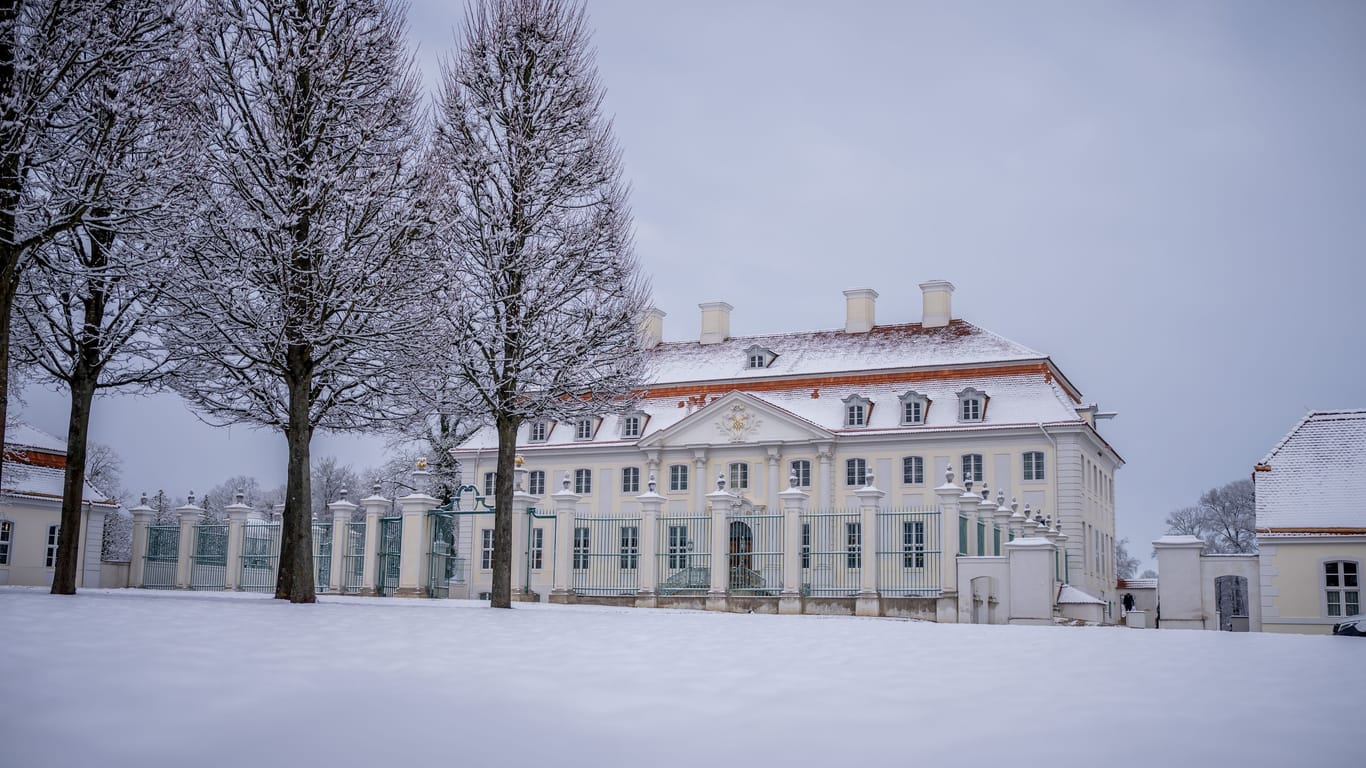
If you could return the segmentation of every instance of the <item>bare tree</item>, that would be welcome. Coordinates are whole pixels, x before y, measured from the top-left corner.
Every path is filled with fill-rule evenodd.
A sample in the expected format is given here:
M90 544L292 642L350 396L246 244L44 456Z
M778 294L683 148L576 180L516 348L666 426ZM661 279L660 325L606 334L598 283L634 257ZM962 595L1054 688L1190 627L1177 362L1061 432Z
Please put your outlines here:
M177 306L175 347L185 356L177 388L211 423L253 423L282 431L289 448L277 598L306 603L315 601L311 539L310 443L315 430L371 430L412 418L415 348L424 341L423 317L413 310L427 305L431 282L418 279L425 266L415 242L429 229L417 174L420 134L415 125L417 82L404 48L403 8L392 0L205 0L197 39L203 67L203 127L207 159L203 173L201 228L184 257L193 283L206 287Z
M1253 482L1249 479L1240 479L1207 491L1201 495L1197 506L1183 508L1168 515L1166 522L1169 533L1195 536L1203 540L1207 551L1215 553L1251 553L1257 551L1255 532L1255 503Z
M127 88L148 63L148 48L159 49L168 14L174 14L177 3L140 0L3 0L0 4L0 445L8 422L13 310L24 268L36 250L87 219L106 189L123 171L109 161L120 154L105 151L127 137L123 132L107 130L110 111L102 106L129 104L140 96ZM74 546L59 544L59 559ZM74 536L74 526L63 524L68 537Z
M122 502L126 492L122 485L122 459L112 447L104 443L92 442L88 443L86 481L103 495L106 500L114 500Z
M1135 577L1139 563L1138 558L1130 554L1127 549L1127 537L1118 540L1115 545L1116 549L1115 555L1116 575L1118 579L1130 579Z
M498 438L492 606L506 608L511 602L511 507L516 433L524 420L550 415L563 418L615 408L643 382L643 354L637 333L650 293L634 259L627 185L622 180L620 154L608 120L601 115L602 88L598 81L585 13L579 4L554 0L482 0L469 9L457 52L444 69L433 164L440 176L437 196L445 226L438 237L451 291L447 301L452 377L464 385L452 392L451 412L489 414Z
M333 456L328 456L314 463L311 474L312 504L311 508L314 519L328 519L327 504L338 500L343 489L352 492L358 491L360 482L359 478L350 465L342 464Z
M102 25L123 48L119 56L120 66L100 68L71 89L69 111L82 117L78 130L68 131L63 146L74 162L62 164L45 179L52 187L77 187L84 213L75 225L34 248L20 281L19 300L13 309L34 342L16 350L22 360L64 387L70 396L61 519L51 591L55 594L75 594L80 524L86 476L89 426L95 392L110 389L144 389L157 383L167 372L167 356L155 332L159 298L175 276L169 248L186 177L182 164L191 151L184 119L190 72L182 49L183 27L163 0L129 0L99 5L90 23ZM109 55L102 47L87 55Z

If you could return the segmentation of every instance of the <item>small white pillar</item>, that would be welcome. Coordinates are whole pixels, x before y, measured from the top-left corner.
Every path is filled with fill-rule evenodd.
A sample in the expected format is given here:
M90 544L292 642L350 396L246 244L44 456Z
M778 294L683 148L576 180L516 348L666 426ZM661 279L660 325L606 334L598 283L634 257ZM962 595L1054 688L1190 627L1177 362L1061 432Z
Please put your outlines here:
M867 485L853 492L859 498L860 518L860 589L856 597L855 614L861 616L880 616L880 602L877 587L878 564L877 559L878 546L877 515L881 501L887 493L875 487L873 473L867 475Z
M329 588L332 593L343 594L342 575L344 571L344 563L351 519L358 505L347 500L347 491L342 489L338 500L327 505L332 517L332 532Z
M804 512L809 495L798 487L798 478L793 474L788 479L789 487L779 494L783 517L784 529L783 566L783 584L779 602L779 614L801 614L803 609L800 590L801 586L801 516Z
M739 498L725 490L726 481L723 474L717 479L717 490L706 495L711 518L710 566L710 582L707 598L706 610L726 610L729 581L729 561L728 532L729 516L739 504Z
M204 509L194 504L194 493L190 492L187 505L175 509L179 520L179 536L177 570L176 587L182 589L188 589L191 583L194 545L195 541L195 526L203 519Z
M1044 537L1027 537L1014 540L1004 545L1009 569L1009 624L1051 624L1056 591L1053 577L1054 545Z
M1002 547L1009 539L1008 535L1011 511L1005 502L1004 491L998 488L996 500L996 506L992 512L995 527L999 532L997 537ZM997 546L994 555L999 556L1004 555L1004 550Z
M372 495L361 500L365 516L364 551L362 574L363 588L359 594L370 596L377 594L377 573L380 518L390 509L391 501L380 495L380 487L377 483L372 490Z
M963 549L959 536L960 531L959 524L958 501L963 489L954 483L954 473L951 461L945 471L945 482L935 489L941 525L940 539L942 543L940 561L940 585L943 592L956 594L957 580L957 556Z
M960 512L967 517L967 542L966 551L968 556L977 556L985 553L978 547L977 524L977 513L980 497L972 491L972 480L965 480L963 493L959 498L959 506Z
M570 489L570 474L566 471L563 476L561 490L551 495L557 521L557 526L565 535L557 537L552 590L549 601L556 603L569 603L572 599L572 569L573 549L577 504L581 497Z
M1167 535L1152 541L1157 554L1158 570L1160 577L1158 581L1158 604L1160 608L1160 617L1158 625L1160 629L1206 629L1201 578L1201 555L1204 544L1198 537L1187 535Z
M528 561L530 542L530 533L533 522L530 512L538 498L527 493L519 487L514 490L512 500L512 572L511 576L512 596L514 600L532 600L534 593Z
M251 507L243 503L243 493L236 494L234 503L226 506L224 510L228 519L228 533L225 590L238 590L240 586L241 562L245 522L253 511Z
M640 505L641 514L640 557L639 582L636 603L637 607L657 607L658 519L666 498L657 493L657 480L654 474L650 474L646 492L636 496L637 501Z
M147 505L147 497L143 493L139 505L129 510L133 520L132 529L132 538L130 556L130 572L128 586L133 587L142 587L144 582L145 564L148 542L149 528L156 512Z
M428 557L429 537L427 527L427 513L438 505L439 500L425 493L413 493L398 499L402 519L402 530L400 548L399 584L394 594L398 597L419 597L426 593L429 567Z

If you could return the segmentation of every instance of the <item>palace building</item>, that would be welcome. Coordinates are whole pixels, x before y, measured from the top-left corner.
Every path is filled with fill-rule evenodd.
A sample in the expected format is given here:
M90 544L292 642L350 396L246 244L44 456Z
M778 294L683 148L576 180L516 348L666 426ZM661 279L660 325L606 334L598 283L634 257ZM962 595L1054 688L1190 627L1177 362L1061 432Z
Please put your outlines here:
M1116 616L1114 477L1124 461L1100 433L1098 421L1108 417L1067 378L1051 357L953 316L951 282L922 282L923 313L919 322L878 324L875 289L847 290L844 328L753 336L731 336L729 303L701 303L701 334L695 341L663 341L663 311L651 310L643 328L651 359L651 382L631 412L524 424L518 437L520 499L537 510L518 519L514 583L525 596L646 596L653 602L671 596L732 594L808 601L807 613L844 598L881 599L884 616L897 598L957 602L957 618L940 620L1002 621L1024 617L1023 596L1008 594L1021 573L1009 574L1007 560L1037 557L1049 605L1030 609L1035 620L1051 619L1064 584L1104 605L1104 616ZM450 568L472 598L488 588L493 518L488 515L456 528L458 563ZM466 480L492 497L496 434L485 428L455 451Z

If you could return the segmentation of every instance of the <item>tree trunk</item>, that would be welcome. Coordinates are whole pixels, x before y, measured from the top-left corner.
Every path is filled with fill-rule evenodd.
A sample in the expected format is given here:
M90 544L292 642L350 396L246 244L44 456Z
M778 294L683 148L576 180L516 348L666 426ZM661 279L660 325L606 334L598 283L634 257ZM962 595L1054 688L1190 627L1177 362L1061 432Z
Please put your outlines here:
M310 448L312 429L309 418L310 380L308 376L294 376L289 383L289 419L285 432L288 448L288 461L285 506L282 520L280 561L277 578L276 599L287 599L293 603L316 603L316 591L312 547ZM287 352L291 367L306 368L309 356L307 348L297 344Z
M72 595L76 593L76 580L79 569L79 551L81 528L81 512L86 471L88 431L95 385L95 379L86 366L78 363L78 375L70 382L71 398L67 437L66 464L54 576L50 594Z
M496 427L498 435L498 448L495 479L495 518L491 608L511 608L512 580L522 575L512 573L512 547L524 545L524 542L512 542L512 502L515 466L515 455L518 421L513 415L499 414L496 419Z

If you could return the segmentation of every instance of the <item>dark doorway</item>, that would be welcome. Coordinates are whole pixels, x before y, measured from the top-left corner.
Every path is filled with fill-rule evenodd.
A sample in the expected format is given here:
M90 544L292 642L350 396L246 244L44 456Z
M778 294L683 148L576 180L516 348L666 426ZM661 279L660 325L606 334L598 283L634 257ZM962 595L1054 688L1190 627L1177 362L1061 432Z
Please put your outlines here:
M1248 617L1248 579L1240 576L1227 575L1215 578L1216 600L1216 608L1219 618L1219 630L1224 631L1234 631L1234 617Z
M734 521L729 524L729 543L730 569L753 570L753 538L750 526L744 522Z

